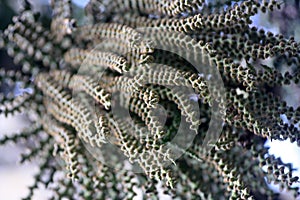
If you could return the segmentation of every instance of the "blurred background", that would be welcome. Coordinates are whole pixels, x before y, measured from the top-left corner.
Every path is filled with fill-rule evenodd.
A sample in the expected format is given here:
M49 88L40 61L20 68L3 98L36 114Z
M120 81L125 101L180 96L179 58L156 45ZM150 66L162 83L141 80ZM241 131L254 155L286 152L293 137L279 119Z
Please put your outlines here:
M27 150L21 147L17 147L12 144L9 144L4 147L0 147L0 199L7 200L15 200L20 199L27 194L27 187L33 183L33 174L38 171L37 167L34 163L30 164L18 165L19 154ZM275 33L281 33L287 37L294 36L296 41L300 42L300 25L299 0L284 0L285 4L280 11L276 11L271 14L266 14L260 13L252 17L253 25ZM271 148L269 152L277 157L281 157L282 161L286 163L292 163L294 168L297 169L294 173L300 177L300 149L295 142L291 144L289 141L267 141L265 145ZM26 118L24 114L14 115L7 118L0 114L0 139L5 134L11 134L19 131L23 128L28 126L29 122ZM12 17L16 15L22 4L22 0L0 0L0 30L4 30L11 21ZM299 85L291 84L289 86L274 88L274 92L281 96L290 106L298 107L300 104L300 89ZM29 2L33 3L35 11L40 12L45 23L49 23L51 17L50 0L32 0ZM13 61L4 50L0 50L0 68L14 69L19 67L14 65ZM83 8L87 3L88 0L73 0L74 6L74 12L80 16L83 12ZM36 194L34 199L39 200L47 199L49 194L43 187ZM285 191L281 191L281 199L285 199L290 200L294 198ZM291 68L280 63L278 67L283 73ZM270 187L276 191L280 191L277 186L271 184ZM5 90L5 86L1 82L0 90ZM286 118L283 114L282 120L288 123ZM278 62L274 60L266 60L266 62ZM299 68L300 66L295 66Z

